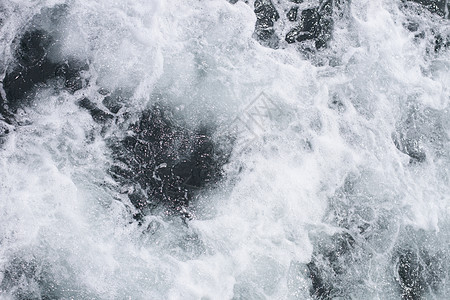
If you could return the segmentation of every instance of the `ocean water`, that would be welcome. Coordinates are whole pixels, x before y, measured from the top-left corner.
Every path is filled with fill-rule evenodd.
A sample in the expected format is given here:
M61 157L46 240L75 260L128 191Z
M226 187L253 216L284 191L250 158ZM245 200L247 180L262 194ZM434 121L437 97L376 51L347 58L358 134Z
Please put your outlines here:
M4 0L0 1L0 235L0 299L450 299L450 26L449 1L351 0L267 0L245 1L207 0L67 0Z

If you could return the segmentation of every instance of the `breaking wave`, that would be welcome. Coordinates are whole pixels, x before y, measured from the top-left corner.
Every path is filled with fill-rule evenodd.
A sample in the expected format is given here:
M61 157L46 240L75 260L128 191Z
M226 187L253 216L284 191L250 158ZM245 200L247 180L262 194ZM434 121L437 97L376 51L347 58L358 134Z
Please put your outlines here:
M3 0L0 4L0 280L0 299L446 299L450 294L450 3L446 0L272 0L233 1L53 0L33 1Z

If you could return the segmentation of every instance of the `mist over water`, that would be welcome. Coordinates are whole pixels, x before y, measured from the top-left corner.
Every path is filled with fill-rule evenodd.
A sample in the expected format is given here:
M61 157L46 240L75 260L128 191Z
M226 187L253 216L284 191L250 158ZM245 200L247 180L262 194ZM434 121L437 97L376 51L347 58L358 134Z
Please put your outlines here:
M448 299L450 288L450 1L353 0L157 1L56 0L34 1L2 0L0 10L0 299Z

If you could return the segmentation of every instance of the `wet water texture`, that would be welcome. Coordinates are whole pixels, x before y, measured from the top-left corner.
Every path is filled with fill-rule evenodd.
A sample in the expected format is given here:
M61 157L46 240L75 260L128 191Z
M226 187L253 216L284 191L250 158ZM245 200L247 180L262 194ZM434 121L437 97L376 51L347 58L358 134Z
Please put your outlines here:
M125 0L118 3L107 1L64 0L32 2L6 0L0 3L0 236L0 299L404 299L448 299L450 292L450 4L448 0L359 0L277 0L155 1Z

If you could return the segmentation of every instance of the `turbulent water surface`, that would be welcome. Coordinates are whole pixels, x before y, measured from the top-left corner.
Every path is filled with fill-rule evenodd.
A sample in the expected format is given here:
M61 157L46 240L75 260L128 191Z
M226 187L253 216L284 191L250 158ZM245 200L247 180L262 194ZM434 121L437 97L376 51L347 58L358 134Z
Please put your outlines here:
M450 299L450 2L446 0L170 0L0 0L0 299Z

